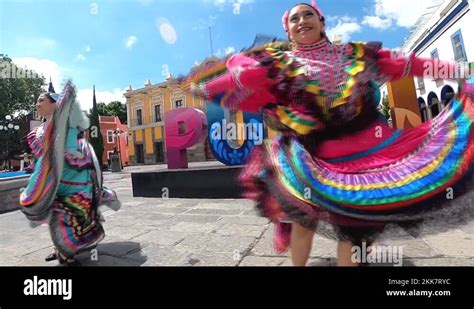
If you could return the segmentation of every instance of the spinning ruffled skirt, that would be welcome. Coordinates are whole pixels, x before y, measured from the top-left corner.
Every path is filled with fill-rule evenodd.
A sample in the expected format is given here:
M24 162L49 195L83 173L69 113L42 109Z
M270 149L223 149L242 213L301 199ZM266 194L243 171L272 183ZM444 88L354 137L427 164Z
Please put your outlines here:
M83 250L93 247L105 236L99 209L99 205L106 205L117 211L120 205L115 192L103 186L100 166L92 148L85 138L84 131L88 126L75 98L75 89L69 81L60 100L55 103L57 107L52 119L28 134L28 142L37 160L34 171L27 187L20 196L20 202L23 212L30 221L48 224L52 240L56 249L66 258L72 258Z
M445 65L432 59L417 58L413 55L402 57L381 48L381 44L376 42L333 45L323 41L296 51L291 51L282 43L271 44L228 59L226 63L192 74L185 82L200 83L199 87L205 98L211 99L217 95L224 93L221 103L228 107L263 113L266 124L281 134L255 148L239 178L246 197L255 200L261 214L277 224L275 243L278 250L283 252L288 246L292 221L328 237L350 240L354 242L369 241L383 231L399 231L401 227L413 235L438 232L458 226L474 219L473 161L474 151L474 105L473 78L465 83L462 89L437 117L413 129L399 130L392 129L377 109L378 100L373 81L386 81L408 76L422 76L427 61L435 66ZM228 73L208 81L209 74L219 75L226 69Z
M255 149L239 179L245 189L245 196L258 202L257 206L261 214L278 224L277 233L286 233L290 230L283 222L293 221L314 230L326 235L354 241L370 240L390 224L402 225L415 235L427 229L431 233L448 229L474 219L473 171L474 167L474 135L472 126L474 118L474 103L467 95L461 93L451 101L437 117L415 128L400 131L392 129L384 120L376 120L359 131L342 134L336 138L321 139L309 146L296 137L283 135L268 141L263 146ZM282 235L277 234L276 245L283 252L287 246ZM323 223L329 223L337 229L331 229ZM471 82L466 88L473 87Z

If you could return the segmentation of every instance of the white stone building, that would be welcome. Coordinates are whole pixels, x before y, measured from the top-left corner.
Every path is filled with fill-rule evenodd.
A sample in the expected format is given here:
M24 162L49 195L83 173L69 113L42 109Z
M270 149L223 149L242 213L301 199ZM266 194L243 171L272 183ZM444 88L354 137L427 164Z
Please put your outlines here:
M427 58L436 58L445 61L465 63L474 61L474 37L472 34L474 27L474 0L437 0L432 6L427 8L423 14L412 28L409 35L403 44L402 49L408 53L414 52L418 57ZM418 101L423 121L436 116L457 91L458 85L456 81L424 79L422 78L415 78L415 83L417 90ZM382 93L385 89L381 89Z

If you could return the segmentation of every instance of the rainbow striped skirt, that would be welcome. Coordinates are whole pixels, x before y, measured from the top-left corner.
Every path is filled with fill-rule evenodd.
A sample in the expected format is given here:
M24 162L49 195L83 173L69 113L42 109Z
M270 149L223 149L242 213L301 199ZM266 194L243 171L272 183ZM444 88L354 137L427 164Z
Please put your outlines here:
M322 141L313 148L305 147L297 137L279 136L255 149L239 178L246 196L257 201L257 207L261 214L280 225L276 230L282 232L282 222L295 222L314 230L324 226L321 231L326 235L340 238L368 237L390 226L404 227L403 231L412 229L414 233L442 231L466 223L474 218L473 162L474 154L474 134L472 128L474 117L474 105L467 89L448 104L437 117L415 128L400 131L392 129L385 123L377 120L362 131L346 134L336 139ZM368 231L365 235L359 231Z

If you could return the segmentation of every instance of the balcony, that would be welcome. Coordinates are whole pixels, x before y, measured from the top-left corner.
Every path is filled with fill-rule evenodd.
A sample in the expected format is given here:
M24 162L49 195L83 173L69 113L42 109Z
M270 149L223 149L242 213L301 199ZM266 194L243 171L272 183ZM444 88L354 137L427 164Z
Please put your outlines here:
M163 126L164 124L164 117L162 116L159 118L155 118L154 114L151 116L146 116L139 118L131 118L130 121L129 127L131 128L146 127L150 127Z

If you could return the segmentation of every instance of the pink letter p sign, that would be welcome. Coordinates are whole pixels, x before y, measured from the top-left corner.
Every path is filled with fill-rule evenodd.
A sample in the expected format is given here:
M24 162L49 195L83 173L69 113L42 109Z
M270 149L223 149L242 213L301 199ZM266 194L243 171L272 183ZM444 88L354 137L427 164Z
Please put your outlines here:
M165 127L166 149L166 153L168 168L171 169L188 168L187 149L193 146L206 136L207 132L207 117L202 111L192 108L179 108L165 113Z

